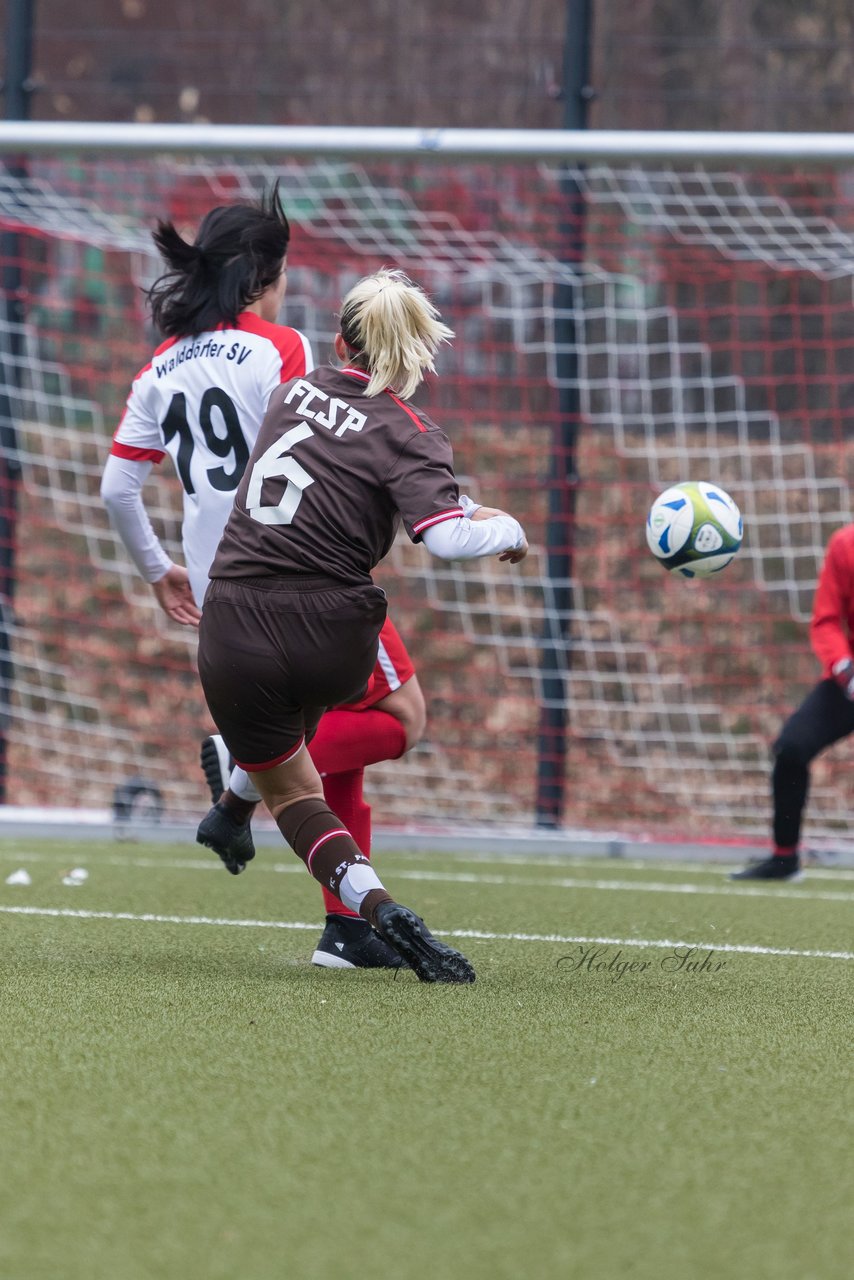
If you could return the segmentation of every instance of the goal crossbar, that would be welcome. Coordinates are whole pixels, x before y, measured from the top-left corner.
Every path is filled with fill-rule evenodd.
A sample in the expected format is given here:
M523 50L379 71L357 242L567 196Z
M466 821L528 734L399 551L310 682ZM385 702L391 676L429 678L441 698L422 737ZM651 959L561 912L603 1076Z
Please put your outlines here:
M705 164L711 161L732 164L815 164L843 166L854 162L854 134L751 132L590 130L443 129L328 126L276 126L78 122L0 121L0 153L70 152L91 150L133 153L215 153L308 156L403 156L509 160L513 159L623 163L656 161Z

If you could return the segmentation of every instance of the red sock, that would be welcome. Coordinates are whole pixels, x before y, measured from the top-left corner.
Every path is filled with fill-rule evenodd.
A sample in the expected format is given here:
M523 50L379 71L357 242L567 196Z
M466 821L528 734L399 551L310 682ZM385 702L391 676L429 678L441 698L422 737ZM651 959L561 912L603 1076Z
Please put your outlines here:
M309 753L320 774L338 774L360 769L370 764L397 758L404 753L406 742L405 732L401 722L391 715L380 710L350 711L343 708L336 708L325 713L309 746Z
M798 845L787 847L776 845L773 851L774 857L787 857L796 854L798 850Z
M363 769L357 769L346 772L326 774L323 778L324 797L328 805L348 829L360 851L366 858L370 858L371 848L371 808L363 800ZM356 914L350 910L326 888L322 887L323 900L326 913L350 916L355 918Z

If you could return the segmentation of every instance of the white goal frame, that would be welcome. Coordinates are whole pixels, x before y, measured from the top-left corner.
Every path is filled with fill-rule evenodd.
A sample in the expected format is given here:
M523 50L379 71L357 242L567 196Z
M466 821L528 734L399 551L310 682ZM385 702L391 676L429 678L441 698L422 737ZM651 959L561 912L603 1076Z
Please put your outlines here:
M697 131L445 129L325 126L276 126L76 122L0 121L0 153L54 151L170 152L307 156L327 155L466 158L473 159L517 159L587 163L594 161L698 163L717 161L735 165L747 164L802 163L843 166L854 162L854 133L713 132Z

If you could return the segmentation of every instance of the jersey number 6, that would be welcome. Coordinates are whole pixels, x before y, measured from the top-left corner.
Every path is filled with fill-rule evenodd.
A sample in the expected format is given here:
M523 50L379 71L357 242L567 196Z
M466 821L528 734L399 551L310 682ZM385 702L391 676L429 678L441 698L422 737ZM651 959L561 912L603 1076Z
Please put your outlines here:
M291 525L305 489L315 481L289 453L295 445L313 435L312 429L303 423L289 430L264 452L252 468L246 496L246 507L251 518L265 525ZM263 481L269 478L285 478L287 482L279 502L275 505L262 503L261 496Z

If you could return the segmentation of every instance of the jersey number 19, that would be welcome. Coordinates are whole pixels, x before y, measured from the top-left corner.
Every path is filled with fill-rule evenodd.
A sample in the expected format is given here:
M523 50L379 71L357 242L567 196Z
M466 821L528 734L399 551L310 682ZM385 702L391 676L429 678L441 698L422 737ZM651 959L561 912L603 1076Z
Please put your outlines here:
M208 449L217 457L225 459L233 455L234 461L233 469L228 470L224 467L209 468L206 473L209 483L215 489L224 492L235 490L239 484L249 459L249 450L241 428L238 412L232 400L223 389L212 385L201 396L199 411L199 425ZM177 434L178 442L176 469L185 492L191 495L196 492L191 475L191 463L194 446L194 436L188 419L185 393L181 392L173 396L162 424L164 439L167 445ZM225 436L218 435L214 429L213 410L218 410L226 432Z

